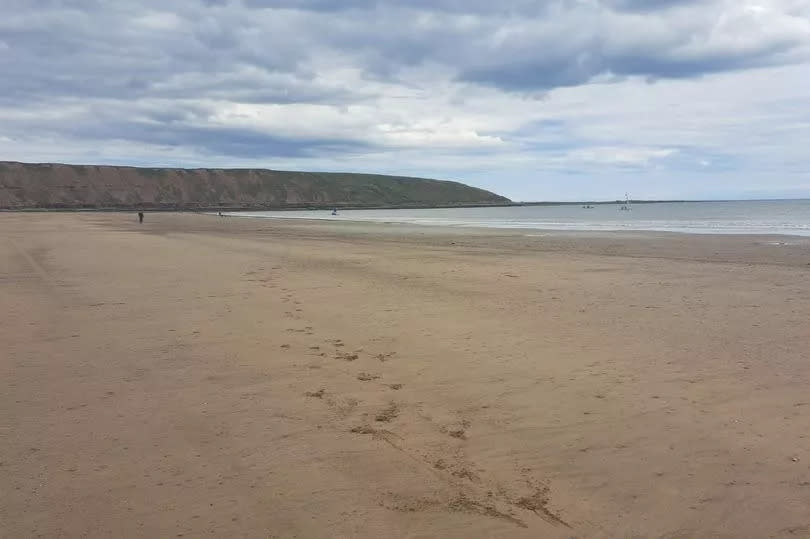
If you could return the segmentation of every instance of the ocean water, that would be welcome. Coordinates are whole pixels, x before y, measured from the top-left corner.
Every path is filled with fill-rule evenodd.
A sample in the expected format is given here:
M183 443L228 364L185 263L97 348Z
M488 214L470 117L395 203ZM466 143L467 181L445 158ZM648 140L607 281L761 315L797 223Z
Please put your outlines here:
M496 228L561 231L651 231L711 234L769 234L810 236L810 200L781 200L769 201L691 202L633 204L630 211L621 211L618 204L595 205L592 209L585 209L579 205L495 207L479 208L368 210L340 210L335 217L327 210L312 211L236 212L228 214L243 217L302 219L399 223L439 226Z

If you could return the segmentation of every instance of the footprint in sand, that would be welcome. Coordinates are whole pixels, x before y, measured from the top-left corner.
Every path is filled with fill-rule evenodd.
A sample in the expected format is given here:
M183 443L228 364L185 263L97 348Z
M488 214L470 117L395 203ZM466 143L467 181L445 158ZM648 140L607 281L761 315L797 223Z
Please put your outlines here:
M459 424L451 427L442 427L441 430L443 432L454 438L465 440L467 439L466 434L466 429L470 427L470 422L466 420L462 420Z
M473 482L477 482L481 479L477 475L462 464L457 464L453 466L447 463L443 458L440 458L433 463L434 468L442 471L449 470L452 476L468 480Z
M549 488L545 486L532 486L534 492L517 500L514 504L519 507L533 512L544 520L555 525L561 525L569 528L572 527L558 515L549 509Z
M351 428L350 432L358 434L376 434L377 430L367 425L358 426Z
M473 482L479 482L479 477L475 473L464 467L460 467L460 468L452 471L450 475Z
M388 404L390 405L378 413L375 417L375 421L380 422L389 422L396 418L399 414L399 409L396 403L392 403Z
M327 404L341 417L344 418L352 414L357 408L361 401L352 397L330 397L326 399Z

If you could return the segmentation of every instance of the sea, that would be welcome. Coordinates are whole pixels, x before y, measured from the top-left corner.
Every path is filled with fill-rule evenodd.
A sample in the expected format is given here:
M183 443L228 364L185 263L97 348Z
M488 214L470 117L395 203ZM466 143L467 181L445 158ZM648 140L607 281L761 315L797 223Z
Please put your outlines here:
M810 200L779 200L633 203L628 210L621 210L622 204L595 204L589 209L579 204L465 208L338 210L336 216L330 210L237 212L227 214L242 217L399 223L415 225L556 231L606 232L613 231L647 231L704 234L734 234L810 236Z

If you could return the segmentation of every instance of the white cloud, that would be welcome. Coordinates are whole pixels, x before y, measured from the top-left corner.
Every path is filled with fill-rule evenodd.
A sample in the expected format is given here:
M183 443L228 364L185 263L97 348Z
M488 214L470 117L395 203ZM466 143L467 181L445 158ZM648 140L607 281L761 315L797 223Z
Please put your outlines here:
M585 164L632 166L645 166L653 162L676 154L679 150L670 148L655 148L623 146L619 147L600 147L596 146L568 152L565 157L565 162L571 164Z
M170 12L150 12L134 19L133 24L141 26L149 30L157 30L162 31L171 30L175 30L183 26L184 22L178 15Z

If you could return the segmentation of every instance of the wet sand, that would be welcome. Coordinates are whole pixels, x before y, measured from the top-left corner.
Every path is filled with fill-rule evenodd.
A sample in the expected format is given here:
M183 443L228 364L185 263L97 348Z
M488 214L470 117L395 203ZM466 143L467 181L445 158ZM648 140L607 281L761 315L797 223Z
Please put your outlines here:
M810 537L810 243L807 239L623 234L588 235L443 229L365 224L296 222L150 213L140 226L134 214L6 214L0 214L0 381L0 536L283 537Z

